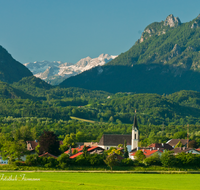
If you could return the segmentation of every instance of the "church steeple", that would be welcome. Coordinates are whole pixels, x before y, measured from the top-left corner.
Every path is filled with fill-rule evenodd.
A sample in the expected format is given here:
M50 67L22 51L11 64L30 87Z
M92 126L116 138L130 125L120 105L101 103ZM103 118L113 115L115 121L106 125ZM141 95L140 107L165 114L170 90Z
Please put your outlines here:
M137 129L138 130L137 120L136 115L136 109L135 111L134 120L133 124L132 129Z
M136 113L136 109L135 111L134 122L133 121L132 132L132 140L131 149L137 148L138 147L139 135L139 131L137 123Z

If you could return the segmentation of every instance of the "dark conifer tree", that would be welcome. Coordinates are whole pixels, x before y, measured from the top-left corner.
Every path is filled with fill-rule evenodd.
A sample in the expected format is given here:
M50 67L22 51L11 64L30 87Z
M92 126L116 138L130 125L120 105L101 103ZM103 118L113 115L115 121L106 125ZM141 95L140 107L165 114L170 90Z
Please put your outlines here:
M56 134L53 133L55 132L48 131L44 131L42 135L40 136L39 141L39 153L40 155L47 152L51 154L56 155L56 156L60 154L59 147L59 142Z
M125 139L124 144L124 158L128 158L129 157L128 152L127 145L127 141Z

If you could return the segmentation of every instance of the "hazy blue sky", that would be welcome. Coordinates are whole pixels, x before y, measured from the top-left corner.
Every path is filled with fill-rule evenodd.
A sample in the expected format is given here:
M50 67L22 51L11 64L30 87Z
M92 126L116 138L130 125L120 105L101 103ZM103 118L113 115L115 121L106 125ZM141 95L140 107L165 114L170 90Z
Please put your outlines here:
M197 17L200 12L200 0L0 0L0 43L14 58L22 63L45 60L52 61L62 61L75 63L82 58L89 56L93 58L98 56L102 53L106 53L116 55L126 51L133 46L136 40L140 38L142 32L147 25L153 22L164 20L170 14L180 18L181 22L187 22L192 20Z

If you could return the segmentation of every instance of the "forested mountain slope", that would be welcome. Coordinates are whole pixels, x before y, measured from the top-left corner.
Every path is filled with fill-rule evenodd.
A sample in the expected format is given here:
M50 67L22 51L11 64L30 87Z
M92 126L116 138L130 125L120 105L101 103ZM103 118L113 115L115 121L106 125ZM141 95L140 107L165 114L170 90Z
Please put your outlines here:
M186 23L181 23L180 20L172 15L169 15L164 22L153 23L146 27L141 37L130 50L122 54L104 66L94 68L88 71L82 73L74 77L70 77L60 84L61 87L80 87L90 89L103 90L114 93L122 91L123 92L150 93L157 93L161 94L165 93L169 94L181 90L191 90L200 91L199 83L200 81L200 52L199 54L200 46L200 16L199 16L190 22Z
M24 77L31 76L33 75L25 66L14 59L12 57L1 45L0 48L0 79L1 81L11 83L16 82L23 78Z

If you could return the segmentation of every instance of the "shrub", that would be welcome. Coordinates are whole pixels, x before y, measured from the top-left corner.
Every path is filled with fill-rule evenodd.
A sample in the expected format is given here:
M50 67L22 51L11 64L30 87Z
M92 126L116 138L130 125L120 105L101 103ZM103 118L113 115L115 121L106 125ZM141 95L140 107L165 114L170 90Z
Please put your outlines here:
M133 160L129 158L126 158L122 160L121 163L122 166L133 166L134 165L134 161Z
M155 154L149 157L144 160L144 163L148 165L158 165L158 166L162 165L161 162L160 157L156 152Z
M34 154L32 155L28 155L26 158L25 164L31 166L36 166L40 164L40 160L39 162L40 158L39 159L38 155Z
M70 163L70 159L68 154L63 153L63 154L60 155L57 159L57 160L59 164L58 165L63 169L69 165Z

